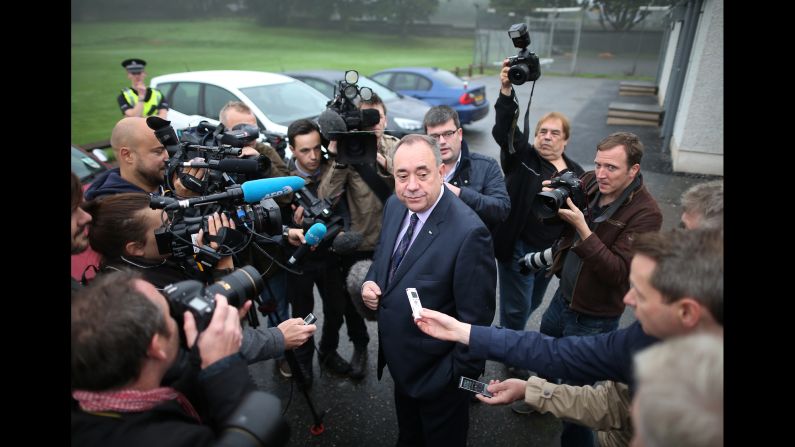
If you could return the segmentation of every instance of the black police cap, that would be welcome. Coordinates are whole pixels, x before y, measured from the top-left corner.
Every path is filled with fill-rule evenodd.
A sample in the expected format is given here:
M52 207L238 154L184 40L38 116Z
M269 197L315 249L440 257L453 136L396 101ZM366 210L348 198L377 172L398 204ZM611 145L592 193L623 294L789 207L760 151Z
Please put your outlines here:
M139 59L132 58L134 59L128 59L124 60L121 64L128 72L133 73L139 73L143 71L146 64L145 60Z

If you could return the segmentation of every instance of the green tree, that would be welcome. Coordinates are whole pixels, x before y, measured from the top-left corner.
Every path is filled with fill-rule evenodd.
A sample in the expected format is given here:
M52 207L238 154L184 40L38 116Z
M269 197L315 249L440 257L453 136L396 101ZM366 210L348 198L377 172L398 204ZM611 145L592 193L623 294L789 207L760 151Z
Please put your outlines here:
M591 6L599 9L599 21L603 29L608 29L608 24L614 31L628 31L647 17L651 12L642 8L648 6L669 6L673 4L673 0L591 0Z

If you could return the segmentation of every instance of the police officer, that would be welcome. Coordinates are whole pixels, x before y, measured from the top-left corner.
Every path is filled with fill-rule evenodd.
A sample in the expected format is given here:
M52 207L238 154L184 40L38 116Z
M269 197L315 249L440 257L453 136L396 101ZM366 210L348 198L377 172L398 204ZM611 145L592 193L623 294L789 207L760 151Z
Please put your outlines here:
M125 59L121 64L127 71L127 77L131 80L132 86L123 90L117 99L122 113L128 117L146 117L156 115L164 119L166 118L169 105L164 96L159 90L147 87L144 81L146 76L144 69L146 62L141 59L133 59Z

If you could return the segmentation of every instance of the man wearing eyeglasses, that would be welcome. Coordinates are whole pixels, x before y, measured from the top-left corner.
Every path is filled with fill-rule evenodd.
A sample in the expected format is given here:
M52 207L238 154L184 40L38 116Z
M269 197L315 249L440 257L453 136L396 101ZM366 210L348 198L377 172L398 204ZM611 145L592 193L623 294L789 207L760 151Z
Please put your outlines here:
M438 141L441 151L445 186L471 208L472 208L490 230L508 217L510 210L510 201L499 165L493 158L477 153L471 152L463 138L463 133L457 112L448 106L442 105L431 107L424 117L424 125L426 134Z
M124 60L121 64L127 71L127 77L131 80L132 86L122 90L117 99L121 112L127 117L145 117L157 115L161 118L166 119L168 109L169 105L164 96L159 90L152 88L148 88L145 83L146 73L144 69L146 64L145 60L133 58Z

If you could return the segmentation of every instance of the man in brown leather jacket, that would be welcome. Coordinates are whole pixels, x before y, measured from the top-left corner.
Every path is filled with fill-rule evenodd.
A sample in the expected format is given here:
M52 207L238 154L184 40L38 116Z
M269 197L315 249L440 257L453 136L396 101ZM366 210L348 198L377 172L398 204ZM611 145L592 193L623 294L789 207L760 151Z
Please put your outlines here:
M603 139L597 146L594 171L585 172L581 178L586 194L584 212L575 205L571 197L566 197L566 206L561 206L557 214L568 225L558 242L551 271L560 278L560 284L542 318L540 332L555 337L578 335L591 335L613 331L618 328L619 319L625 308L623 297L629 289L629 268L632 256L631 245L636 234L661 230L662 214L655 200L643 184L639 166L643 153L643 144L634 133L616 132ZM565 422L561 442L562 446L585 445L592 440L592 432L584 427Z

